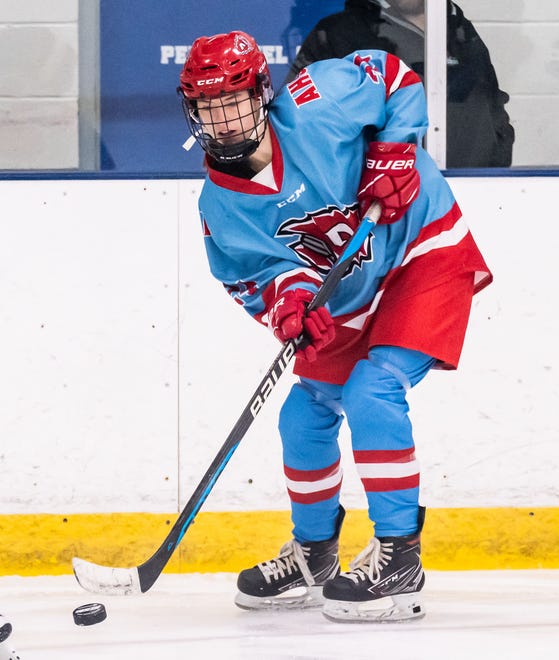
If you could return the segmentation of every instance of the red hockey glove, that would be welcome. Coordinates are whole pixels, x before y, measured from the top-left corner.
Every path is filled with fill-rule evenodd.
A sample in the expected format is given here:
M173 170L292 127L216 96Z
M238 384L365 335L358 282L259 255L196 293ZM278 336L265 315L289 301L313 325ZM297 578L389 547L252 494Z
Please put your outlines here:
M399 220L419 194L420 179L419 174L415 168L415 162L416 144L406 143L370 142L366 156L365 167L359 186L357 196L362 216L366 213L373 201L378 200L382 207L379 224L387 224Z
M270 314L270 322L275 336L282 342L295 338L304 332L309 343L296 352L310 362L315 361L317 352L333 340L335 336L335 330L332 317L325 307L320 307L306 314L306 310L314 295L309 291L302 289L289 290L283 294L274 302Z

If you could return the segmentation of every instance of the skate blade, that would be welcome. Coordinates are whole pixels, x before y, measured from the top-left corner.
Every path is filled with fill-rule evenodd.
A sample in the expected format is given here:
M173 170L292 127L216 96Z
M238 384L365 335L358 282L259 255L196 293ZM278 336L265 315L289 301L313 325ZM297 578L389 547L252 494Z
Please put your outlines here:
M352 602L333 600L326 600L322 612L327 619L335 622L376 623L398 623L423 618L425 613L419 593L403 594L366 602ZM389 606L383 608L383 604Z
M251 596L238 591L234 601L239 608L247 610L296 610L322 607L325 601L322 595L322 586L318 587L297 587L277 596L263 597Z

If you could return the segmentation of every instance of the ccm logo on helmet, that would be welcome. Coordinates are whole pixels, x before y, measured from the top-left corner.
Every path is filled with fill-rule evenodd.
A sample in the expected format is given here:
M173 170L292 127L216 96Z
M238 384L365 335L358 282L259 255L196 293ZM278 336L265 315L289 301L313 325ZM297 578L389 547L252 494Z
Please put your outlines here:
M397 160L366 159L366 166L368 169L385 170L399 170L414 169L415 160L405 160L403 159Z
M223 75L222 77L210 78L203 80L197 80L196 82L197 86L211 85L225 81Z

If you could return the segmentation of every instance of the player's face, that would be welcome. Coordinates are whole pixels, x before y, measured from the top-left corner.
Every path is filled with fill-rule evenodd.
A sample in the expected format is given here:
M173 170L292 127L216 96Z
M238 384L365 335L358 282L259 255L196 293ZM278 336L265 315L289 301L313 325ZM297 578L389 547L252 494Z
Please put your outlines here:
M223 144L233 144L241 141L254 130L256 116L259 109L259 102L252 97L247 89L238 92L227 94L217 98L203 99L198 100L196 106L199 120L204 126L204 131L217 141Z

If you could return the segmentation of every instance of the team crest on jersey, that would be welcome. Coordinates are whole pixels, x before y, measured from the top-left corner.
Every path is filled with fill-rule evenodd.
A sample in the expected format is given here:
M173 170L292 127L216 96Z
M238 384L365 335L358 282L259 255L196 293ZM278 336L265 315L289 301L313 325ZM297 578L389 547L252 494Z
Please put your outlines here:
M341 254L348 240L354 233L359 223L358 206L354 205L341 210L332 206L307 214L304 218L287 220L279 228L275 236L282 237L295 237L288 245L297 255L321 274L326 274ZM347 274L360 267L362 263L371 260L371 242L369 238L355 257Z

